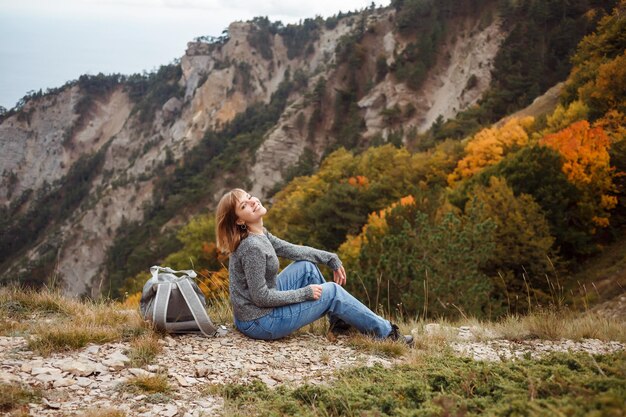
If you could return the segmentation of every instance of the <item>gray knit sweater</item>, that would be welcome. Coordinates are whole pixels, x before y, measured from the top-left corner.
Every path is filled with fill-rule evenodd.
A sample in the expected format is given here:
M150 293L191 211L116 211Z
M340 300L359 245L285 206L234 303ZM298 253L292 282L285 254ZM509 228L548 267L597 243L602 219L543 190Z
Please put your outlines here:
M313 299L313 291L309 286L294 290L281 291L276 288L276 280L279 267L278 256L296 261L304 260L327 265L334 271L342 265L336 254L304 246L293 245L272 235L265 229L263 235L250 234L247 238L241 241L237 249L231 254L229 262L229 278L230 298L236 318L241 321L250 321L264 316L270 313L274 307L291 304Z

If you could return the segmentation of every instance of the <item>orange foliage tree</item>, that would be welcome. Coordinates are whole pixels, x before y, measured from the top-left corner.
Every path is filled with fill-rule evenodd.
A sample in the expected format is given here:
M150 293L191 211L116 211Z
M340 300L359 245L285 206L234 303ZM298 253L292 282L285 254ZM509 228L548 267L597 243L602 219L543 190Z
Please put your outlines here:
M610 164L609 150L610 142L602 127L590 127L590 123L584 120L575 123L556 133L545 136L540 143L559 152L564 159L562 170L570 182L576 186L582 193L582 197L579 206L595 226L606 227L609 223L609 210L613 209L617 203L616 197L611 194L614 189Z

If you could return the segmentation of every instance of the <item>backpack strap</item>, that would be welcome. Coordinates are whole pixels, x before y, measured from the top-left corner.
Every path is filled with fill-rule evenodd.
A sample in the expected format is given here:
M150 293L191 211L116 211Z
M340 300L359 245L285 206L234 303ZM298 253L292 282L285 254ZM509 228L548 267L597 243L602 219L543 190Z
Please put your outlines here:
M165 282L157 285L157 290L152 315L153 313L153 321L157 329L161 331L166 331L167 327L167 313L169 302L171 292L173 283L169 282Z
M216 327L211 321L206 311L200 302L197 295L188 279L184 279L177 282L178 287L194 318L201 333L208 337L221 336L225 334L223 326Z

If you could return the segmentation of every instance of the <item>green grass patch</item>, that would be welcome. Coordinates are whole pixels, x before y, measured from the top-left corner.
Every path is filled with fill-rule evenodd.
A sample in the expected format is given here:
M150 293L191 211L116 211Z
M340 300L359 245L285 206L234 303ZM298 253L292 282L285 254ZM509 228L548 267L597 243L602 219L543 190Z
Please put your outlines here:
M41 393L31 387L19 384L14 384L0 383L0 412L7 413L22 409L24 407L29 403L39 402L41 397Z
M388 368L380 366L359 368L341 372L336 380L329 385L305 385L295 388L282 386L272 390L258 381L247 385L228 384L222 387L219 392L226 400L226 414L234 416L403 416L545 416L566 415L571 417L582 416L621 416L626 406L626 355L621 352L604 356L592 356L588 354L555 353L536 361L528 360L492 363L475 361L450 355L426 356L412 364ZM219 391L213 385L210 392Z

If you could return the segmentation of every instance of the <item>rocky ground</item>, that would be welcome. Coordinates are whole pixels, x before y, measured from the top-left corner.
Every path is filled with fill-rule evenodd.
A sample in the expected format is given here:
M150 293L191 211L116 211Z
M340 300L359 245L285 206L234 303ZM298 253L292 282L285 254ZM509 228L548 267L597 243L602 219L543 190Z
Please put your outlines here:
M335 370L343 367L368 366L377 363L390 366L391 360L357 352L346 346L345 339L330 343L324 337L306 334L275 342L253 341L232 330L224 338L203 338L192 334L162 338L163 350L154 364L142 369L129 367L130 360L126 355L129 346L123 342L89 346L83 350L66 354L57 354L44 358L26 350L26 339L19 337L0 337L0 380L7 382L20 382L45 389L44 403L30 405L30 415L43 416L73 414L95 409L118 409L130 416L206 416L219 414L222 404L221 398L201 393L208 384L221 384L230 382L243 383L259 380L269 386L287 383L300 384L305 382L319 384L329 380ZM129 394L118 387L132 376L166 373L174 392L166 396Z
M86 411L119 410L130 416L174 416L187 417L221 415L223 400L206 389L210 384L243 383L259 380L271 387L286 384L298 385L303 383L322 384L331 380L335 370L345 367L368 366L377 363L388 366L405 359L389 359L359 352L349 347L347 337L341 336L332 342L322 336L310 334L300 334L281 341L268 342L251 340L232 330L224 338L212 339L191 335L167 337L161 340L163 350L154 363L142 369L130 367L127 355L129 346L124 343L112 343L101 345L91 345L79 351L47 357L40 357L27 350L25 338L19 337L0 337L0 381L22 383L43 389L44 398L41 403L28 405L30 414L36 416L79 415ZM456 353L480 360L498 360L534 357L553 351L584 351L595 354L606 353L624 349L624 344L597 340L527 341L490 340L482 341L474 336L475 328L462 327L454 330L459 333L449 345ZM132 376L166 374L173 391L166 395L130 393L121 386ZM435 324L422 329L425 333L440 331Z

